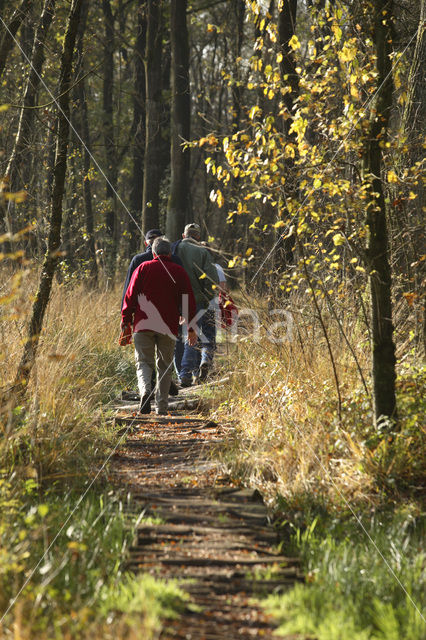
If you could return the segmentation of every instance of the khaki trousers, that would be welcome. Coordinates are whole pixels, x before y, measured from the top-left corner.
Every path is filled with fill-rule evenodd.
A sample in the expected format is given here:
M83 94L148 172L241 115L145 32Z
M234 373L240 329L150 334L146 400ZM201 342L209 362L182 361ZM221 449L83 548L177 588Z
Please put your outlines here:
M136 369L138 382L138 386L141 398L151 391L151 377L155 366L157 370L157 383L155 393L155 398L158 412L166 412L168 408L168 397L172 372L172 364L175 345L175 339L163 334L152 331L142 331L133 334L135 350Z

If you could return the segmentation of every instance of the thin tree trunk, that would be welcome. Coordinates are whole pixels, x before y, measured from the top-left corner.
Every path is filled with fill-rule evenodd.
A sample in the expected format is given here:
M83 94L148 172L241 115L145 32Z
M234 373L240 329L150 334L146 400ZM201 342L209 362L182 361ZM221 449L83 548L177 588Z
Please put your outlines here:
M140 220L142 208L144 163L145 133L145 102L146 98L144 57L146 45L146 27L145 0L138 0L137 32L134 55L134 76L133 123L134 131L132 180L130 194L130 202L131 212L135 220ZM137 224L130 217L128 221L129 245L130 253L134 254L142 241Z
M61 240L62 209L65 181L69 135L69 93L72 75L72 61L81 8L83 0L73 0L71 7L67 25L61 59L60 78L58 90L58 137L55 161L53 189L51 203L50 229L48 239L47 251L44 260L38 290L33 305L31 318L28 327L26 340L22 357L18 367L15 382L15 390L19 396L26 390L35 360L44 318L51 292L53 276L59 259L59 251Z
M31 58L29 73L25 88L18 129L13 149L6 168L5 174L8 178L10 192L27 189L30 178L31 157L30 152L31 142L33 134L36 99L40 83L41 74L45 58L45 43L48 31L53 18L55 7L55 0L45 0L40 20L36 32ZM6 229L13 233L13 221L17 218L14 214L14 203L10 202L5 215Z
M76 92L79 108L79 131L82 142L79 139L78 143L81 149L83 164L83 195L85 214L85 221L87 244L87 258L89 266L89 275L91 284L96 286L98 281L98 270L96 258L94 227L94 216L92 202L91 181L90 177L91 159L90 151L91 145L85 80L82 78L77 85ZM76 48L80 69L80 73L83 77L85 73L83 50L84 35L86 27L89 4L89 0L84 0L80 25L77 40Z
M162 96L162 39L161 0L147 0L147 38L145 75L146 79L146 134L144 168L144 180L142 210L142 229L145 234L150 228L159 227L159 194L162 171L161 166L162 149L161 130Z
M23 64L27 63L28 58L30 58L34 43L35 30L35 26L39 13L39 8L32 4L28 13L25 17L22 23L19 31L20 39L20 49L21 51Z
M3 35L0 46L0 79L4 71L10 51L12 50L14 43L16 34L21 24L33 5L33 0L22 0L21 4L14 12L9 23L5 26L2 27Z
M78 167L77 169L75 154L71 153L69 161L70 167L68 180L71 184L70 192L65 199L65 203L63 219L62 242L62 246L64 257L65 268L64 273L57 272L58 281L62 282L63 276L67 274L72 275L77 271L78 266L78 262L76 258L76 253L78 234L78 223L76 220L77 214L78 194L77 175ZM74 118L71 120L73 128L75 128Z
M392 51L393 0L376 0L374 7L374 38L377 60L377 78L376 101L372 108L369 133L365 156L365 178L369 196L366 215L366 222L369 232L367 251L369 261L372 329L372 369L374 406L376 422L381 416L396 418L396 399L395 390L396 370L395 346L393 340L391 285L391 273L388 255L388 237L385 201L381 176L382 172L382 146L386 143L388 123L392 104L393 87L391 55Z
M282 81L291 87L291 92L287 92L283 97L283 102L285 106L286 112L282 122L282 130L287 140L295 141L296 133L290 133L290 128L293 121L294 113L294 106L299 94L299 81L295 66L294 54L289 42L296 33L297 0L287 0L283 4L279 13L279 23L278 27L279 41L282 58L280 65L280 72ZM299 189L299 181L294 170L294 162L290 157L286 161L287 171L285 191L287 197L297 198ZM294 236L292 235L282 241L282 248L280 259L281 267L286 267L294 263L294 253L296 245Z
M406 135L409 148L410 160L412 167L417 162L422 162L424 158L424 126L426 119L426 79L424 71L426 67L426 0L421 0L416 44L409 74L407 90L407 101L403 116L403 128ZM412 188L417 197L406 202L407 214L406 218L412 230L417 227L420 233L416 234L412 232L410 246L407 250L406 268L407 276L412 283L408 284L415 290L422 290L425 275L424 266L414 269L414 278L410 278L411 262L421 264L420 256L424 253L424 235L422 231L424 227L424 180L418 179ZM423 345L424 353L426 357L426 298L423 302L423 330L419 340Z
M244 30L245 4L244 0L236 0L234 9L235 11L236 31L235 48L234 54L235 74L234 82L232 86L232 102L233 106L232 119L232 126L234 132L240 129L241 110L241 97L240 74L240 60L242 49Z
M289 131L292 121L294 105L299 93L299 85L298 76L295 70L295 64L293 51L289 44L291 39L295 34L296 26L297 0L288 0L282 3L282 7L279 13L279 42L282 55L282 59L280 63L280 72L283 79L291 88L291 92L287 92L283 97L283 101L286 107L288 117L283 119L283 123L285 135L289 138Z
M106 260L107 276L110 280L114 278L116 258L117 240L116 197L118 170L117 162L113 115L114 64L114 19L112 13L110 0L102 0L102 5L105 22L105 33L103 81L103 123L106 159L106 173L107 177L106 190L107 207L106 214Z
M186 13L187 9L187 0L171 0L171 87L172 97L171 120L171 182L167 216L167 235L171 238L177 238L182 232L189 215L189 194L190 150L182 146L185 141L189 141L190 133L190 97L189 74L189 49Z

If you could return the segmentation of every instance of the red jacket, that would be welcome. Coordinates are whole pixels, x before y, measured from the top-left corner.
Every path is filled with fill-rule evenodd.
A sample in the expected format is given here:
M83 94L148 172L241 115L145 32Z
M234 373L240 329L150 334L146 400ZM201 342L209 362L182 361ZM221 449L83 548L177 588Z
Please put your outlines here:
M133 332L152 330L165 335L178 336L179 316L183 315L189 324L196 313L195 299L189 278L185 270L166 256L160 256L141 264L134 272L132 276L124 298L122 309L122 323L133 323Z

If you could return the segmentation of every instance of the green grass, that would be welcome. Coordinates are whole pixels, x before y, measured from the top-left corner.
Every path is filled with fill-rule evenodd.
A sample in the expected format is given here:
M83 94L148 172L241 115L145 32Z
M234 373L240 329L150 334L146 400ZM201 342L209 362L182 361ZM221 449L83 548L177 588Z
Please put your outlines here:
M184 609L189 599L189 595L181 590L177 582L172 580L162 581L148 574L136 576L132 574L124 574L117 583L110 582L100 593L100 610L107 619L111 621L116 614L124 614L128 621L135 621L142 616L146 628L152 632L158 632L161 628L163 619L175 619Z
M279 634L301 634L301 638L312 637L319 640L422 640L426 635L426 624L420 613L425 604L426 554L422 545L425 531L425 520L413 505L407 505L392 513L385 512L362 519L366 534L352 517L344 518L318 516L302 529L293 525L291 540L295 551L301 555L307 581L281 596L270 596L265 602L266 609L275 615L280 623Z
M133 576L123 573L127 550L133 539L136 515L127 515L124 502L112 491L106 491L94 486L81 501L77 490L65 493L56 487L42 493L33 478L20 482L12 478L0 482L0 618L13 602L4 622L6 628L18 625L23 638L47 637L95 638L104 636L95 630L107 625L111 634L115 627L129 634L133 629L143 629L146 638L150 638L159 632L163 619L171 617L183 607L186 597L174 583L166 583L148 576Z

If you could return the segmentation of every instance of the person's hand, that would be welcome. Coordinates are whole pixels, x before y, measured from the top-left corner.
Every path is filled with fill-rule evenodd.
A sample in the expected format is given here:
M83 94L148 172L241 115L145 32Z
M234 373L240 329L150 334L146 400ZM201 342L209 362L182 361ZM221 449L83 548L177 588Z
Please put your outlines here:
M195 346L197 343L197 335L193 328L189 328L188 330L188 334L187 341L190 346Z
M132 340L132 333L131 324L129 323L122 323L121 328L121 333L118 342L120 346L124 346L130 344Z

